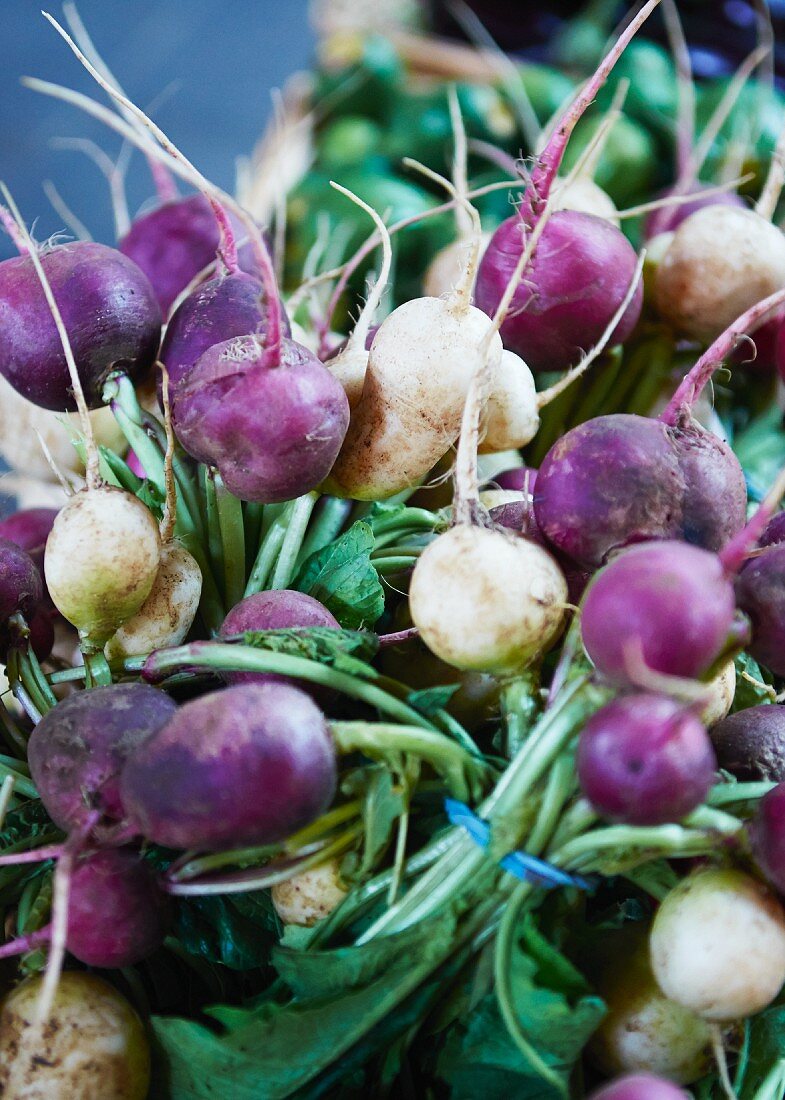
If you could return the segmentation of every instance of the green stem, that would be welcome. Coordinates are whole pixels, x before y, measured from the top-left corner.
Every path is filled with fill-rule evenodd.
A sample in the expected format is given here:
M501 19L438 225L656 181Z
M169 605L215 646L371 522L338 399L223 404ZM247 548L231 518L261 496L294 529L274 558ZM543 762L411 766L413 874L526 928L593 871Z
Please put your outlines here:
M110 668L103 651L83 650L85 674L85 684L87 688L112 685L112 677Z
M221 543L221 552L223 567L225 605L231 609L242 599L245 582L245 537L243 519L242 503L227 490L220 475L215 471L213 479L214 497Z
M764 797L767 793L775 787L776 783L769 781L762 781L758 782L744 782L723 784L714 787L709 793L706 800L707 804L711 806L721 806L738 802L757 801Z
M14 719L6 707L4 699L0 696L0 727L8 745L8 747L17 752L22 759L26 759L27 753L27 740Z
M401 530L424 530L433 531L439 524L440 520L437 514L426 509L418 508L407 508L402 511L388 516L384 515L373 517L369 521L375 536L379 537Z
M35 684L40 697L48 711L57 704L57 700L42 670L37 657L32 647L28 646L27 650L20 655L20 668L27 666L31 682Z
M23 677L19 650L14 648L9 651L7 660L6 671L9 683L14 696L20 704L30 719L36 724L40 721L45 709L45 705L42 699L38 698L37 690L34 685L32 694L25 677Z
M12 765L0 759L0 780L10 776L14 779L14 789L16 793L20 794L29 799L38 799L38 794L37 789L30 779L17 770L18 766L16 762ZM3 848L3 852L12 850Z
M415 565L418 559L417 555L395 556L378 560L372 559L372 563L377 572L380 576L384 576L397 573L402 572L411 568Z
M283 510L278 512L262 539L256 559L254 563L244 591L246 597L263 590L266 586L285 539L288 520L294 502L290 502Z
M298 570L310 556L323 548L335 539L340 533L351 510L351 502L342 499L330 497L322 497L318 509L318 514L310 524L297 559L296 567Z
M319 493L310 492L292 502L291 511L287 513L287 527L272 576L268 588L278 590L287 588L294 576L297 561L312 512L319 498Z
M208 555L212 571L216 579L221 578L218 586L220 596L224 605L226 594L223 590L223 579L225 575L222 538L215 481L217 475L215 469L205 466L201 466L201 482L207 538Z
M261 537L265 506L254 502L245 502L243 509L244 514L245 550L246 561L251 561L255 558Z

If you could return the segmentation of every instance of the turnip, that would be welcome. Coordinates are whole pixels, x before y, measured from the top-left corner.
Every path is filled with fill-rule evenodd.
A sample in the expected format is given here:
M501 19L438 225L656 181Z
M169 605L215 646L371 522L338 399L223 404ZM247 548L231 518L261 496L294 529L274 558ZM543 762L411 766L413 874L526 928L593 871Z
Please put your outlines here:
M690 710L664 695L637 693L612 701L590 717L580 736L576 763L581 789L597 812L612 820L638 825L655 825L680 820L703 801L715 781L716 761L711 742L704 726Z
M0 521L0 538L12 542L27 552L35 563L41 574L43 574L43 560L45 544L57 514L57 509L40 507L18 510Z
M150 1054L143 1024L129 1004L111 985L96 976L81 972L66 972L61 977L48 1026L37 1040L34 1059L16 1075L16 1092L7 1095L50 1098L61 1100L145 1100L150 1085ZM43 982L37 975L24 981L5 999L0 1010L0 1087L5 1094L11 1073L17 1069L19 1055L34 1028L34 1015Z
M761 799L749 828L750 838L753 854L762 871L780 893L785 892L785 784L781 781Z
M736 596L739 607L749 616L752 626L752 640L749 648L752 655L777 675L785 675L785 544L778 542L747 562L736 581Z
M157 352L161 329L161 312L152 289L144 273L131 261L115 250L93 242L76 242L56 246L40 254L40 262L52 286L70 340L88 406L100 406L103 384L111 370L122 369L135 379L141 378L152 364ZM60 411L76 409L73 385L60 339L30 253L0 263L0 372L22 396L43 408Z
M275 910L283 923L311 927L331 913L348 895L340 877L340 862L333 859L273 885L271 895Z
M5 650L11 642L14 634L9 621L15 615L23 615L28 622L40 608L43 597L43 586L39 570L30 555L15 543L5 538L0 538L0 645Z
M758 541L758 547L772 546L785 541L785 511L781 511L774 515L768 524Z
M516 285L511 309L500 329L505 347L521 356L532 370L561 370L574 364L586 348L595 344L620 306L631 283L636 263L635 252L621 232L606 220L572 210L558 210L551 215L534 250L526 280ZM533 170L518 212L499 226L488 245L478 270L475 294L477 305L490 314L495 313L536 225L548 212L549 199L572 131L637 30L659 2L653 0L641 9L559 120ZM624 342L636 325L644 296L639 287L611 337L612 342Z
M681 1084L689 1083L703 1076L709 1068L711 1036L708 1024L689 1010L665 997L655 981L649 957L647 930L639 926L606 933L596 946L601 961L598 968L595 952L587 963L595 988L607 1006L607 1012L590 1041L587 1051L592 1061L605 1073L646 1073L661 1074Z
M785 914L777 898L759 881L740 871L732 869L707 869L689 875L666 896L655 917L650 939L651 960L655 978L666 996L709 1021L730 1021L751 1015L766 1007L779 993L785 979Z
M86 826L92 811L98 810L110 828L126 817L119 789L119 775L125 759L135 746L168 722L176 712L176 704L163 692L144 684L118 684L76 693L64 698L43 717L31 735L28 747L28 760L32 775L47 812L57 826L68 832Z
M735 611L733 584L718 556L680 541L668 540L634 546L613 558L592 580L583 601L581 623L583 642L589 656L603 674L619 683L635 682L643 667L665 675L698 678L711 666L732 634Z
M689 1100L688 1094L671 1081L645 1073L629 1075L618 1079L593 1092L588 1100Z
M325 627L339 629L340 624L324 605L309 595L292 590L282 589L264 591L247 596L229 611L220 629L220 636L226 638L242 634L249 631L286 630L294 628ZM229 683L263 683L268 682L293 683L289 678L270 673L228 672L224 676Z
M779 705L763 704L738 711L724 718L711 729L711 737L720 767L742 781L770 781L779 782L785 779L785 708Z
M699 714L700 719L707 728L712 728L729 714L734 699L737 681L735 664L733 659L729 659L709 682L705 683L706 695L701 707ZM720 767L724 766L720 758ZM717 745L715 741L715 750Z
M120 797L131 820L144 837L169 847L215 850L253 844L269 844L285 838L320 815L332 801L336 784L335 750L325 718L307 694L285 683L240 684L186 703L167 724L146 740L127 760L122 773Z

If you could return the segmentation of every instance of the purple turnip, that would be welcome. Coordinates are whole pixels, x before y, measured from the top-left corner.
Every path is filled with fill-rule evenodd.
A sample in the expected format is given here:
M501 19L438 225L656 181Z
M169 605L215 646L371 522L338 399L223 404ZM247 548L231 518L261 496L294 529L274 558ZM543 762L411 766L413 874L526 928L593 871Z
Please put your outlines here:
M779 782L785 780L785 707L779 705L763 704L738 711L724 718L713 727L710 734L720 767L742 781L770 781Z

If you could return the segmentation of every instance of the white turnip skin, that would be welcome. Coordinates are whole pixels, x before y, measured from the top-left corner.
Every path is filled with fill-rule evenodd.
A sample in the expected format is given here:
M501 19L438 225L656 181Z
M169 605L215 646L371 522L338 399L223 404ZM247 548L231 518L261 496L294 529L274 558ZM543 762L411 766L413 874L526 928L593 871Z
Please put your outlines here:
M708 728L714 726L729 714L735 694L737 678L733 659L727 661L716 675L709 681L705 685L707 696L703 703L699 715L701 722Z
M161 549L159 531L153 515L141 501L125 491L109 486L102 486L73 495L58 514L47 542L44 561L46 583L55 606L90 645L103 646L122 624L138 612L150 593L158 571Z
M331 913L348 895L340 877L340 862L334 858L271 887L271 896L275 910L283 923L311 927Z
M525 362L512 352L505 350L492 377L489 396L485 408L480 453L490 453L523 447L533 439L539 429L540 421L538 399L533 376Z
M454 291L466 269L466 265L474 243L468 238L460 238L445 246L436 253L426 270L423 280L423 291L426 296L441 297ZM482 232L480 239L480 258L484 252L492 235L490 232Z
M150 1052L143 1025L127 1001L108 983L90 973L64 972L60 978L52 1012L43 1034L38 1036L34 1059L28 1059L13 1096L40 1100L142 1100L147 1096L150 1083ZM5 1000L0 1011L0 1091L4 1095L10 1071L27 1036L32 1034L34 1016L40 996L42 979L36 976L21 983Z
M762 1010L778 995L785 979L785 914L779 901L761 882L735 869L707 869L688 876L666 896L655 918L650 939L652 969L663 994L707 1020L721 1022L744 1018Z
M617 227L619 226L618 209L609 195L596 183L585 175L580 175L569 183L558 181L554 188L555 210L570 210L602 218Z
M498 531L459 524L440 536L421 554L411 578L409 598L411 616L428 648L447 663L461 669L500 674L519 671L551 645L562 627L567 603L567 585L563 574L549 553L533 542Z
M703 342L712 340L750 307L785 286L785 235L775 226L753 211L716 204L695 212L680 225L658 266L654 280L654 301L659 312L680 334Z
M105 651L108 659L119 659L131 655L148 653L157 648L178 645L184 640L193 623L198 609L202 586L202 575L198 564L192 555L180 544L173 542L164 545L161 550L159 567L149 594L137 613L127 620L106 644Z

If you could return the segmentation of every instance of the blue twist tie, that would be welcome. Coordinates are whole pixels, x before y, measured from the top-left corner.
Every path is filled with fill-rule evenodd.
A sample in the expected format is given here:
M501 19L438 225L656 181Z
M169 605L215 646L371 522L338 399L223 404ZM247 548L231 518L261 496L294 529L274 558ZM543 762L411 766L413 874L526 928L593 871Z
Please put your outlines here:
M504 856L499 862L500 867L520 880L531 882L542 887L572 886L584 890L592 889L592 883L585 877L570 873L544 860L521 851L514 851ZM454 799L445 798L445 810L451 823L464 829L474 843L481 848L488 848L491 836L491 829L488 823L473 812L468 806Z

